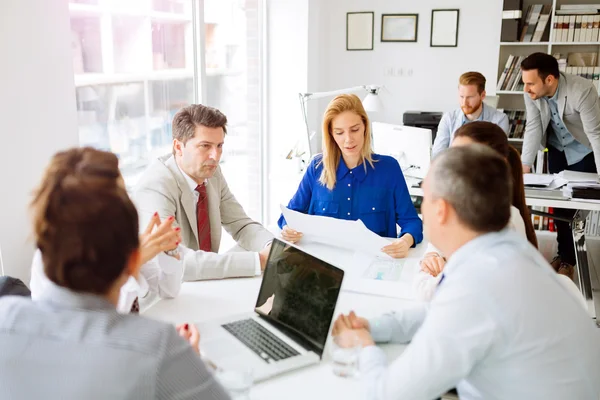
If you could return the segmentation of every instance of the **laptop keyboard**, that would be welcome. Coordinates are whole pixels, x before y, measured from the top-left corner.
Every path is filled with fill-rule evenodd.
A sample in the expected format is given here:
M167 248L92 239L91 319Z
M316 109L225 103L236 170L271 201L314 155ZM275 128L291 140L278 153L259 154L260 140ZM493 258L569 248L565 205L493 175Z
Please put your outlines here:
M246 319L223 325L221 326L234 336L260 357L267 362L274 362L298 355L299 353L276 336L259 323L252 319Z

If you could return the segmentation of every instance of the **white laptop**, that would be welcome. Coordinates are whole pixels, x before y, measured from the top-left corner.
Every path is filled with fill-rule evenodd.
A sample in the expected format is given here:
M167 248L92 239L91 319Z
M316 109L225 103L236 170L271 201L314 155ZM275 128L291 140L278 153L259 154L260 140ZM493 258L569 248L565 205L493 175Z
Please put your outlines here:
M224 369L242 366L254 370L254 380L259 381L292 370L320 362L322 356L342 284L344 274L342 270L311 255L290 244L275 239L272 243L254 313L233 317L198 325L200 332L203 357L216 366Z

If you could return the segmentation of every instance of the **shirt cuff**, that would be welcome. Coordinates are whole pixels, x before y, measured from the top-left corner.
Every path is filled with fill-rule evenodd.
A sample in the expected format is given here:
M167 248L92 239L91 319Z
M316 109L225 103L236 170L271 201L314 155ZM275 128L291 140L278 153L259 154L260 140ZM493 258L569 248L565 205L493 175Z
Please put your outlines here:
M260 261L260 257L258 253L255 253L255 276L260 276L262 273Z
M181 248L178 248L180 256L180 260L172 256L170 256L162 252L158 254L158 264L161 271L166 274L171 275L178 272L182 267L182 261L184 257L184 253Z
M388 315L384 315L379 317L368 320L369 324L369 330L372 337L375 342L389 342L391 337L392 329L392 317Z
M359 371L364 374L364 373L372 371L378 367L387 368L387 358L383 350L376 346L369 346L362 349L359 356Z

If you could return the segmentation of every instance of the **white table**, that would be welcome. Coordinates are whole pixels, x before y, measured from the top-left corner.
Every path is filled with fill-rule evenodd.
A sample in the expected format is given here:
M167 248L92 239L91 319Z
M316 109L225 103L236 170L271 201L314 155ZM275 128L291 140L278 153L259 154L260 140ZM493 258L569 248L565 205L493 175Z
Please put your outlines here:
M538 206L577 210L571 223L576 259L576 265L579 287L584 297L589 305L589 313L592 317L596 317L596 322L600 327L600 267L590 266L588 260L587 249L585 241L585 225L587 216L590 211L600 211L600 202L590 202L568 199L561 200L529 196L526 195L526 204L529 206ZM419 187L413 187L412 184L409 188L409 192L412 196L423 197L423 190Z
M180 294L174 299L158 301L144 312L145 316L173 323L193 322L198 323L237 314L252 312L260 289L261 277L209 281L187 282L183 284ZM361 398L358 380L337 377L332 373L327 346L321 364L293 371L257 384L252 389L251 396L253 400L308 399L342 398L348 400ZM365 317L374 317L386 312L415 304L412 300L369 295L342 290L336 307L335 316L342 312L346 313L352 310ZM351 262L351 252L342 253L337 249L327 249L323 247L313 246L310 250L314 254L330 258L334 252L338 254L336 265ZM403 351L405 346L399 345L385 345L383 348L391 361ZM422 244L411 251L411 256L419 256L424 250L427 244Z

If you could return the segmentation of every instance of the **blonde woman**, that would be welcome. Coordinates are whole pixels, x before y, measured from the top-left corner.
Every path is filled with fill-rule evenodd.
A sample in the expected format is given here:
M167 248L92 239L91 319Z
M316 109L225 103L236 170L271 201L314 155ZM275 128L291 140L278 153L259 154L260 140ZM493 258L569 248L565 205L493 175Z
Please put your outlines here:
M422 241L422 223L413 206L400 166L394 158L373 153L369 119L358 96L344 94L333 99L328 106L323 119L323 153L315 157L309 165L297 191L288 204L288 208L304 213L350 220L360 220L372 231L380 236L399 238L389 245L382 248L383 252L395 258L405 257L409 249ZM288 225L282 215L278 222L284 239L291 242L297 242L303 236ZM397 224L402 229L398 236Z

